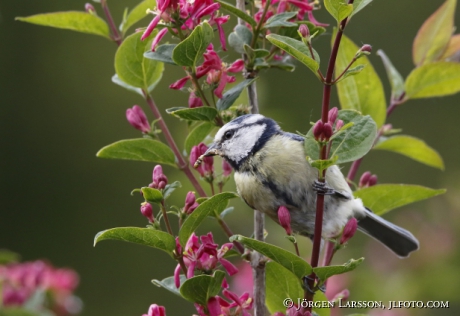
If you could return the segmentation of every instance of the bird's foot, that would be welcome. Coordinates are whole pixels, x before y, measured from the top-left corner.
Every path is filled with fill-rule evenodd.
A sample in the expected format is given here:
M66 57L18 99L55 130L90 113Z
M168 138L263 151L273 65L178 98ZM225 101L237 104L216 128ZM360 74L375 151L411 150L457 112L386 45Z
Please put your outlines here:
M313 190L317 192L318 194L323 195L332 195L337 193L338 192L328 186L326 182L320 182L319 180L315 180L313 186Z

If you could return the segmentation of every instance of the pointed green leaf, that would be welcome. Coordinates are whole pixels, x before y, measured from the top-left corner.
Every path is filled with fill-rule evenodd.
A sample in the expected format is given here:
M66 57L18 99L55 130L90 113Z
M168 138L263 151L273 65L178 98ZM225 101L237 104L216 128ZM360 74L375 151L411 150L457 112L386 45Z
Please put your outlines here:
M318 54L313 50L314 56L314 60L312 57L309 49L303 42L287 37L275 34L270 34L265 37L274 45L285 51L301 62L305 65L319 78L318 72L320 59Z
M438 168L444 171L444 164L442 159L440 155L434 149L427 145L424 141L414 137L401 135L390 137L385 139L374 146L374 149L378 149L396 152L401 154L432 167Z
M305 276L309 275L312 271L312 267L305 260L290 252L286 250L271 244L242 236L243 235L235 235L230 238L230 241L237 241L245 245L245 246L258 252L278 263L290 271L300 280Z
M335 164L340 164L356 160L365 155L372 147L377 135L377 130L375 122L368 116L362 116L357 111L349 110L340 110L338 116L344 123L346 125L351 122L354 124L348 128L342 133L338 134L332 141L331 152L332 157L336 155L339 157ZM319 160L319 147L313 136L313 126L307 134L305 141L305 149L306 153L312 160Z
M356 75L360 73L364 69L366 65L358 65L358 66L348 69L344 74L337 82L339 82L350 76Z
M126 83L119 78L117 74L116 74L112 76L112 82L128 90L136 93L144 97L144 95L141 88L137 88L130 85Z
M458 63L460 51L460 34L456 34L451 37L447 47L443 54L440 58L440 60L449 61L457 61Z
M352 66L366 65L366 67L358 76L351 76L337 84L339 99L342 109L353 109L358 111L365 115L370 115L380 128L384 124L386 117L386 104L383 86L377 74L367 57L363 56L356 61ZM348 65L355 55L359 48L349 39L343 35L337 58L335 74L340 74ZM333 38L335 38L336 30L334 30Z
M286 298L291 298L295 303L298 298L303 298L304 294L299 278L291 272L279 264L273 261L271 261L266 264L266 304L271 315L277 312L285 313L287 308L283 303Z
M164 251L173 257L173 252L176 246L175 244L175 240L173 236L165 232L148 228L128 227L120 227L116 228L110 229L97 233L94 239L94 246L99 242L103 240L119 240L134 243L151 247L159 249Z
M429 63L414 69L409 75L406 80L405 87L406 85L406 93L405 97L408 99L425 98L431 97L444 96L456 93L460 91L460 64L452 62L435 62L433 63Z
M203 107L193 108L178 107L167 109L166 112L178 118L191 121L204 121L213 122L218 114L217 110L213 108L204 106Z
M246 79L241 82L224 93L222 98L218 100L216 106L219 111L222 111L227 109L230 108L240 95L243 90L253 82L257 79L256 78L254 79Z
M158 46L155 51L156 52L148 51L144 53L144 57L147 58L174 65L178 65L173 61L172 57L173 51L177 44L165 44Z
M355 0L353 3L353 13L350 15L352 16L359 12L360 11L370 3L373 1L371 0Z
M183 297L187 300L191 302L200 304L206 306L209 298L217 295L220 291L222 287L222 282L225 276L224 272L216 270L213 276L207 275L201 275L193 277L185 281L180 288L180 292Z
M161 280L153 279L151 282L156 286L164 288L174 294L179 295L177 296L182 296L179 290L176 286L175 283L174 276L172 276L164 279L160 281ZM185 275L181 274L179 277L181 286L187 279Z
M257 26L257 22L249 15L232 5L224 1L218 0L215 1L221 4L221 9L223 9L231 13L232 13L239 18L248 23L254 28Z
M181 187L181 183L178 181L174 181L173 183L169 184L168 183L163 191L163 199L165 200L174 192L176 188L180 188Z
M192 147L197 145L205 139L211 132L215 127L216 126L210 123L205 122L196 126L188 135L185 141L185 149L187 153L191 152Z
M357 266L363 262L364 258L362 258L355 260L356 259L351 259L346 263L342 265L338 265L319 267L313 268L313 270L319 279L323 282L327 280L331 276L345 273L354 270Z
M339 23L350 15L353 11L353 6L352 4L348 4L345 0L324 0L324 4L327 10L337 21Z
M417 66L439 60L439 59L443 54L450 40L454 26L454 17L456 4L456 0L448 0L425 21L419 30L414 40L413 47L413 63Z
M103 147L95 156L102 158L123 159L151 162L170 165L176 167L175 158L174 154L168 146L158 141L144 138L142 139L134 139L122 140Z
M44 26L48 26L56 28L67 29L80 32L99 35L110 39L110 32L107 23L102 19L97 16L86 12L72 11L66 12L57 12L33 15L28 17L17 17L16 20Z
M392 92L391 95L391 99L394 100L399 99L405 91L404 79L403 78L383 51L384 50L378 50L377 55L381 57L383 63L390 83Z
M161 79L164 68L164 64L154 60L144 58L144 52L149 49L151 40L147 40L141 41L142 31L131 35L126 38L119 47L115 55L115 67L116 73L120 79L128 85L146 90L150 90L152 85L155 85Z
M143 196L147 202L155 204L160 204L163 199L163 194L158 190L153 188L147 187L146 187L141 188L141 189Z
M282 13L276 14L269 18L266 22L264 26L264 28L280 27L297 27L296 23L291 22L287 21L291 19L298 14L296 13L298 12L284 12Z
M237 53L241 53L241 54L245 53L244 47L245 43L246 45L250 46L252 39L253 35L251 31L244 25L237 25L235 28L234 32L230 33L228 40L229 44Z
M353 193L356 198L361 198L364 204L372 210L376 215L382 215L387 212L396 208L412 203L432 197L445 193L446 189L433 189L416 185L394 184L381 184L358 190Z
M213 38L213 29L207 22L203 22L200 26L199 24L188 37L177 45L173 50L172 58L175 63L182 66L195 67L198 61L202 56L208 46L211 42Z
M146 13L147 9L151 9L153 10L156 5L156 1L154 0L145 0L141 2L131 10L128 14L126 18L120 26L120 30L123 34L132 26L139 21L148 16L151 17L153 16Z
M221 203L237 196L234 192L225 192L213 196L202 203L190 214L184 222L180 230L179 235L179 240L181 245L184 246L193 232L197 229L204 219L212 213Z

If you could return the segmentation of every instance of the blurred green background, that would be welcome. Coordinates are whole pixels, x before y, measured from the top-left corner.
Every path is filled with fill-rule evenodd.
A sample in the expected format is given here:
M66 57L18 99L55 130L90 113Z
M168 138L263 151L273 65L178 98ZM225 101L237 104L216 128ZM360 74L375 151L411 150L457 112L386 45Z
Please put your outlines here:
M131 189L150 184L153 165L146 163L97 159L94 154L102 147L117 140L141 136L125 120L125 110L136 103L147 109L141 98L111 83L110 79L114 72L113 61L116 45L100 37L38 26L14 21L14 17L54 11L83 10L85 2L72 0L13 1L1 0L0 5L0 201L0 247L20 253L24 260L47 259L57 266L71 267L80 273L81 283L77 291L85 305L82 315L142 315L152 302L167 306L167 315L191 315L194 310L193 306L150 284L151 279L160 279L172 275L175 266L168 256L156 250L119 242L104 242L93 248L93 235L104 229L120 226L144 226L146 222L139 212L140 198L130 196ZM458 136L460 112L460 94L448 97L411 101L395 111L389 120L394 127L403 129L405 134L422 138L444 157L446 168L444 172L419 164L399 155L383 152L373 152L365 159L359 173L369 170L379 175L379 183L406 183L449 189L446 195L405 207L391 213L386 217L411 230L420 240L422 248L408 259L399 260L379 244L361 235L353 239L349 246L335 258L335 264L343 263L351 257L366 257L365 261L357 270L338 280L350 289L352 300L448 300L451 308L440 310L398 310L393 315L456 315L460 313L459 235L460 173ZM346 33L358 44L370 43L375 50L383 49L404 77L412 70L411 51L412 41L420 25L443 2L438 0L376 1L352 19ZM305 68L299 65L293 74L275 70L262 73L258 85L262 113L277 120L284 130L307 132L310 122L318 119L322 93L321 86ZM186 106L188 94L169 90L168 85L184 75L180 68L167 65L163 79L152 94L161 110L175 106ZM235 202L236 211L227 218L234 232L251 235L252 212L240 202ZM185 185L175 192L171 204L182 206L186 192L192 189L184 177L172 168L166 167L165 172L170 180L180 180ZM118 25L125 7L133 7L138 0L108 1ZM288 247L281 230L268 221L269 241ZM180 144L186 135L186 126L177 120L165 117ZM315 47L326 62L330 33L315 41ZM369 58L383 79L388 99L389 89L380 59L374 54ZM199 232L214 231L218 242L226 240L215 224L210 221ZM317 20L332 22L324 12L317 12ZM302 241L303 254L309 254L309 242ZM373 315L383 315L381 311L372 310ZM233 184L229 183L226 190L234 190ZM228 62L235 56L228 52ZM339 105L335 96L332 105ZM148 24L148 18L138 25ZM460 15L457 9L457 24Z

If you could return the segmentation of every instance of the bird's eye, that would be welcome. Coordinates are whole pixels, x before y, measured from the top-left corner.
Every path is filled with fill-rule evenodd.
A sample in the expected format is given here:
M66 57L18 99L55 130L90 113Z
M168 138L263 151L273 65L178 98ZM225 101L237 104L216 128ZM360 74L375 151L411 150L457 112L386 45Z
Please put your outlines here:
M227 131L226 133L225 131L224 138L227 140L231 139L234 133L234 131Z

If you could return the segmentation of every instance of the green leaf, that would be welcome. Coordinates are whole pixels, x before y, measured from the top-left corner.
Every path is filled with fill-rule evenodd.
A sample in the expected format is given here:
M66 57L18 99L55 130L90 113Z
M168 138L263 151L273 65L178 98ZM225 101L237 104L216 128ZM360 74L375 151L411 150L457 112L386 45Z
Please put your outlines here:
M102 158L123 159L151 162L170 165L176 167L175 158L174 154L168 146L158 141L144 138L140 139L134 139L122 140L103 147L95 156Z
M126 38L119 47L115 55L115 67L116 73L120 79L128 85L150 91L152 86L157 84L161 78L164 68L164 64L154 60L144 58L144 52L150 48L150 41L148 40L141 41L142 31L131 35Z
M442 159L440 155L432 148L427 145L424 141L414 137L401 135L397 135L389 138L387 138L377 144L373 149L378 149L396 152L406 156L420 162L425 164L439 169L444 170L444 164Z
M237 53L241 53L241 54L245 53L244 46L245 44L249 46L250 46L252 39L253 35L251 31L244 25L237 25L235 28L234 32L230 33L228 40L229 44Z
M344 123L345 126L351 122L354 124L338 135L332 140L331 153L332 157L336 155L339 157L335 164L340 164L356 160L365 155L372 147L377 135L377 130L376 125L370 116L362 116L359 112L351 110L340 110L338 116ZM319 160L319 147L313 135L313 126L307 134L305 141L305 148L306 154L314 160Z
M224 201L237 197L236 193L230 192L226 192L215 195L202 203L190 214L184 222L180 230L179 235L179 240L181 245L184 246L193 232L197 229L204 219L214 211Z
M366 67L358 76L351 76L337 84L339 99L342 109L353 109L358 111L365 115L370 115L376 123L378 128L384 124L386 117L386 104L383 86L377 74L367 57L363 56L353 63L354 67L361 65L366 65ZM355 55L359 48L349 39L343 35L337 58L335 74L340 74L348 65ZM335 38L336 30L334 30L333 38Z
M191 302L200 304L206 306L209 298L217 295L220 291L222 287L222 282L224 278L225 273L216 269L213 276L207 275L201 275L193 277L185 281L180 288L180 292L183 297L187 300Z
M155 204L160 204L163 199L163 194L158 190L153 188L147 187L142 187L141 190L143 194L143 196L147 202Z
M216 106L219 111L222 111L227 109L230 108L240 95L243 90L253 82L257 79L255 78L253 79L246 79L241 82L224 93L222 99L218 99Z
M313 268L313 270L319 279L323 282L327 280L330 277L334 275L342 274L353 270L359 265L363 262L364 258L362 258L355 260L356 259L351 259L346 263L342 265L338 265L319 267Z
M117 74L116 74L112 76L112 82L130 91L134 92L138 94L144 98L144 94L142 89L141 88L137 88L130 85L129 85L120 79ZM157 83L155 83L150 87L148 89L149 92L152 91L155 87Z
M213 38L213 29L207 22L203 22L200 26L199 24L188 37L177 45L173 50L172 58L175 63L182 66L195 67L198 61L202 56L208 46L211 42Z
M136 23L144 18L148 16L152 17L146 13L147 9L153 9L156 5L156 1L154 0L145 0L141 2L131 10L128 14L126 18L120 26L119 28L122 33L125 34L128 29Z
M413 63L417 66L436 61L442 56L448 45L454 28L454 17L456 4L456 0L448 0L425 21L419 30L414 40L413 47Z
M337 21L339 23L346 18L352 13L354 8L352 4L349 4L343 0L324 0L324 4L327 10Z
M297 27L297 23L290 22L288 21L297 15L297 12L282 12L284 13L276 14L274 15L267 20L264 26L264 28L283 27Z
M373 1L371 0L355 0L353 3L353 13L350 15L353 16L360 11L370 3Z
M307 159L311 166L317 169L322 173L322 171L330 167L335 164L338 159L338 156L334 156L332 159L322 160L321 159L315 160L310 159L310 157L307 157Z
M240 18L244 21L248 23L254 28L257 26L257 22L250 16L244 12L232 5L224 1L218 0L216 0L216 2L220 3L220 7L225 10L231 13Z
M276 246L260 241L250 238L245 237L241 235L235 235L230 238L230 241L237 241L245 245L245 246L258 252L278 263L290 271L300 280L305 276L309 275L312 271L312 267L304 260L291 252Z
M176 188L180 188L181 187L181 183L178 181L176 181L170 184L167 184L164 190L163 191L163 199L165 199L165 200L173 193Z
M366 65L358 65L358 66L348 69L344 74L337 82L339 82L350 76L356 75L360 73L364 69Z
M274 45L285 51L301 62L305 65L319 78L318 72L320 59L318 54L313 50L315 59L312 58L309 48L301 41L296 40L291 38L275 34L270 34L265 37Z
M116 228L110 229L97 233L94 239L94 246L99 242L103 240L119 240L134 243L151 247L159 249L164 251L172 256L176 246L174 237L168 233L158 230L148 228L128 227L120 227Z
M266 264L266 305L271 315L277 312L285 313L287 308L283 304L285 299L289 298L296 302L298 298L303 298L304 294L300 280L291 272L279 264L273 261L271 261Z
M195 127L188 135L185 141L185 149L187 153L191 152L192 147L197 145L205 139L211 132L215 127L216 126L212 124L207 122L203 122Z
M356 198L361 198L364 204L372 210L376 215L381 215L393 209L412 203L432 197L445 193L446 189L433 189L416 185L394 184L383 184L357 190L353 193Z
M211 107L203 106L204 107L193 108L177 107L171 108L166 110L167 113L179 118L190 121L204 121L213 122L218 114L217 110Z
M405 92L404 80L403 78L383 51L384 50L378 50L377 53L381 58L385 68L391 87L392 93L391 97L393 100L398 99L402 96L401 95Z
M164 288L169 291L179 296L182 296L178 288L176 288L174 277L175 276L171 276L164 279L160 281L161 280L153 279L151 282L156 286ZM183 283L187 280L186 276L181 274L179 277L180 279L180 285L182 286Z
M446 49L440 59L440 60L449 61L457 61L458 59L458 55L460 51L460 34L456 34L451 37L448 45Z
M437 62L433 63L429 63L414 69L409 75L406 80L405 87L406 85L406 98L411 99L444 96L456 93L460 91L460 64L452 62Z
M148 51L144 53L144 57L147 58L152 59L157 61L174 65L177 65L172 58L173 51L177 44L164 44L159 46L158 46L154 52L150 51Z
M18 262L20 259L20 255L11 251L4 249L0 249L0 265L5 265L11 263Z
M40 14L24 17L17 17L16 20L44 26L48 26L56 28L67 29L80 32L98 35L111 39L108 24L102 19L97 16L86 12L72 11L68 11L66 12L59 12Z
M283 61L271 60L268 66L272 68L277 68L285 71L292 72L295 70L295 65L294 65L287 61ZM257 63L256 65L256 70L257 68Z
M0 316L42 316L40 313L23 308L19 307L2 307L0 310ZM43 315L50 315L50 314L49 312L45 312L47 313ZM52 315L54 315L55 314L51 314Z

